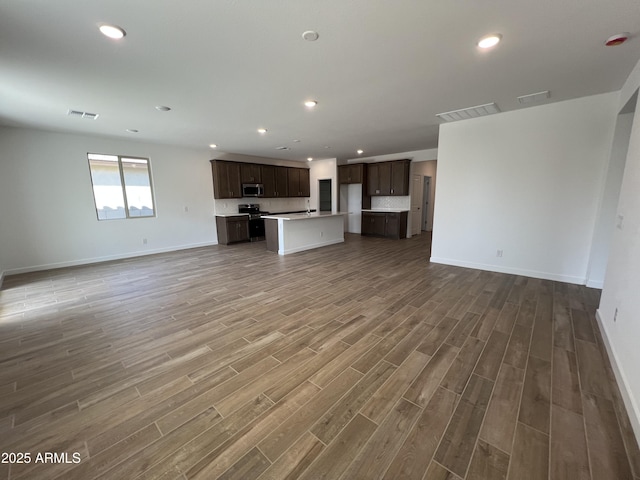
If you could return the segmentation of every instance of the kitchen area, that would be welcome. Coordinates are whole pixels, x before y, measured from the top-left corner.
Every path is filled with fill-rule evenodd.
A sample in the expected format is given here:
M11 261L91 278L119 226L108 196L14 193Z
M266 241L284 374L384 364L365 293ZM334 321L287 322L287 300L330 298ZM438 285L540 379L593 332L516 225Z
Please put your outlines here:
M369 236L375 236L398 240L407 237L408 216L410 207L409 180L411 160L405 159L368 163L352 163L345 165L328 164L323 172L312 179L308 168L216 159L211 161L216 209L215 213L219 244L227 245L236 243L265 241L265 249L283 255L312 248L343 242L345 232ZM326 200L312 198L312 193L320 195L320 191L312 183L330 183L338 179L334 200L327 203L332 210L316 211L315 205L327 205Z

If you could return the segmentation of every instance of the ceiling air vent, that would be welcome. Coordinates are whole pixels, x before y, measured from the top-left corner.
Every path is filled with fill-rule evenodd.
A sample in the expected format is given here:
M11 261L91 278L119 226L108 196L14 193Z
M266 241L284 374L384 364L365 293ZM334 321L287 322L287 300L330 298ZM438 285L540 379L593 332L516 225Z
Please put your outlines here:
M289 150L289 147L285 146L279 146L274 149L278 150Z
M83 118L94 120L98 118L99 114L80 111L70 109L69 111L68 109L68 115L72 117Z
M446 112L435 115L443 120L449 122L479 117L501 112L496 103L492 103Z
M550 92L548 91L544 91L536 93L517 97L518 102L521 104L529 104L539 102L546 99L550 98Z

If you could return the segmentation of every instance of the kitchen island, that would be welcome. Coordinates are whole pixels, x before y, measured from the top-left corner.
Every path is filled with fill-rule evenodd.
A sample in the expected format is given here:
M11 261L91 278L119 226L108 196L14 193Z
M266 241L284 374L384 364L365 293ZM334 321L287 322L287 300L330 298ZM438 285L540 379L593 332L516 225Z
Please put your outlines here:
M321 247L344 242L344 213L318 212L320 213L304 213L273 215L263 216L265 223L265 232L267 244L267 250L283 255Z

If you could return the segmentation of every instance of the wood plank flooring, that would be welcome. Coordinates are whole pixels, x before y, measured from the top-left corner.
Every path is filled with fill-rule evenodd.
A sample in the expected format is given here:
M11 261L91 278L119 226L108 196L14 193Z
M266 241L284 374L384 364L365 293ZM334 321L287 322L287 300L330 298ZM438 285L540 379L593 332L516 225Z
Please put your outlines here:
M594 318L600 292L579 286L429 263L429 235L398 241L347 235L346 243L283 257L266 251L264 243L208 247L101 264L7 277L0 293L0 452L31 455L31 462L0 464L0 480L33 479L298 479L640 480L640 457ZM44 463L35 457L46 452L59 455Z

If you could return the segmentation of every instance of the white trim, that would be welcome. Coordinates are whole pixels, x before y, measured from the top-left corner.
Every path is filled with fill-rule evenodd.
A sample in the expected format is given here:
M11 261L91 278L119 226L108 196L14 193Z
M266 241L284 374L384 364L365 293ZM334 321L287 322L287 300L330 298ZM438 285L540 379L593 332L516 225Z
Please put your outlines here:
M586 285L586 277L564 275L546 272L516 268L470 262L461 261L452 259L433 257L429 258L432 263L436 263L475 269L530 277L535 278L550 280L581 285Z
M627 377L624 372L612 344L611 343L599 309L596 312L596 317L603 339L616 380L633 430L637 441L640 443L640 410L638 403L631 390L627 381Z
M587 287L592 288L599 289L603 289L604 283L602 280L600 281L587 280L586 285Z
M2 285L4 280L5 274L4 270L3 272L2 270L0 273L0 290L2 289Z
M161 253L165 253L202 247L217 245L217 242L204 242L202 243L169 247L124 254L120 254L70 261L38 265L29 267L10 270L2 273L2 276L26 273L49 270L68 267L85 265L123 259L139 257Z
M281 255L285 255L322 247L345 242L343 237L342 239L335 239L319 243L312 244L306 245L299 247L292 248L285 250L279 247L278 254Z

